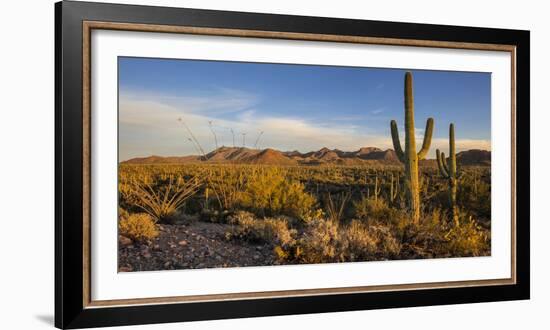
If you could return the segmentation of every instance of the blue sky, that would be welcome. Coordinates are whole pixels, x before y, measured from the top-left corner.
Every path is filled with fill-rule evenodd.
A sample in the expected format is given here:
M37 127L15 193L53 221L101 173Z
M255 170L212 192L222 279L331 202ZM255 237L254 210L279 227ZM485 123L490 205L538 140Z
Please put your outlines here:
M188 141L189 135L179 119L186 123L207 152L215 148L214 133L220 145L232 146L234 133L237 146L243 145L243 132L246 147L253 147L259 135L263 131L256 147L269 147L281 150L298 150L304 152L326 147L347 150L355 150L363 146L391 147L389 125L390 119L396 119L401 130L403 125L403 81L405 70L369 68L186 60L176 60L120 57L119 62L119 158L123 160L137 156L197 154L194 146ZM475 148L490 149L490 73L478 73L412 70L414 83L416 133L421 136L428 116L435 119L434 141L430 156L435 153L435 147L447 150L448 124L455 123L458 150Z

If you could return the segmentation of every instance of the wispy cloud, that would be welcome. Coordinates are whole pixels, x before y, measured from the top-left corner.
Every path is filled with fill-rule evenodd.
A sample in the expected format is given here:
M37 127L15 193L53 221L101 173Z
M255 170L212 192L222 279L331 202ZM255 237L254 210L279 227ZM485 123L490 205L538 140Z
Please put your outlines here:
M216 134L219 146L224 145L229 146L233 145L233 135L237 146L242 146L242 133L246 133L246 146L252 147L260 132L264 132L260 141L261 148L269 147L281 150L298 150L304 152L315 150L325 147L346 150L356 150L364 146L374 146L385 149L393 147L388 129L387 134L376 133L368 127L345 123L336 124L301 118L297 115L293 117L268 115L253 106L257 97L248 94L245 101L234 97L239 91L231 91L215 97L178 97L176 101L162 96L121 94L119 112L120 134L120 148L119 155L121 160L139 156L158 155L181 155L196 154L196 148L188 141L189 135L179 118L187 125L207 152L215 148L213 135L209 128L210 120ZM457 140L457 147L459 151L473 148L490 149L490 141L480 140ZM430 157L435 154L435 148L446 150L448 143L446 139L433 139ZM420 145L424 129L417 129L418 141ZM228 109L235 109L230 116L219 116L227 113ZM400 132L403 140L403 132Z
M233 89L217 87L207 91L200 91L193 94L186 92L171 94L153 93L145 91L121 91L121 98L127 100L132 100L138 102L149 102L153 101L166 106L183 109L188 112L195 112L203 114L216 115L230 114L244 111L249 109L258 103L260 98L259 96L243 91Z

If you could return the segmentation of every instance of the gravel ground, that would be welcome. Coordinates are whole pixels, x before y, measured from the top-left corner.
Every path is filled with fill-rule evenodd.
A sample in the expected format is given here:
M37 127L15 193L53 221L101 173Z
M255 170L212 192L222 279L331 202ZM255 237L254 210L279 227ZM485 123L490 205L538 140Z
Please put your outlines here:
M217 268L224 267L259 266L272 265L276 262L272 245L256 245L245 242L230 239L231 225L201 222L195 222L190 224L166 225L159 225L160 235L152 241L143 243L136 243L123 236L119 236L119 262L118 267L120 272L144 271L182 269Z

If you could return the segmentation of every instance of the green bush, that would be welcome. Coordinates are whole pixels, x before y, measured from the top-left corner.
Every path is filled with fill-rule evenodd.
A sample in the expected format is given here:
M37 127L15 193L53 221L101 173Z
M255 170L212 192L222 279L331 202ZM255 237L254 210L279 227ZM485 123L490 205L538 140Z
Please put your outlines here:
M135 241L142 242L153 239L159 235L154 219L149 214L145 213L139 213L137 214L132 214L126 217L122 216L119 220L119 233Z
M304 185L299 182L286 177L284 170L277 168L261 168L249 175L240 201L243 207L248 209L260 216L266 216L285 215L295 217L301 219L305 219L309 216L316 203L315 197L305 191Z

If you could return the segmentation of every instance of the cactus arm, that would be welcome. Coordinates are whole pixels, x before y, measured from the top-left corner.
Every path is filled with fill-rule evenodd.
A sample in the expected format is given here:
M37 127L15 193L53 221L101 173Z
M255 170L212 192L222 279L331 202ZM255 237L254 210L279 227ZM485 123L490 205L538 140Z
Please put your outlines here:
M399 138L399 132L398 134L397 124L395 120L391 120L391 133L394 149L397 155L397 156L401 162L405 162L404 152L403 152Z
M426 126L423 142L421 150L418 152L417 156L419 160L420 160L424 159L428 152L431 144L432 134L433 134L434 122L433 118L429 118L427 121Z
M445 157L445 153L441 152L441 156L442 164L444 169L447 174L448 177L450 173L449 170L447 162L447 158Z
M436 155L438 167L441 174L444 178L448 178L448 173L445 168L443 164L444 164L443 162L445 161L443 157L442 159L442 154L441 154L439 149L436 149Z

